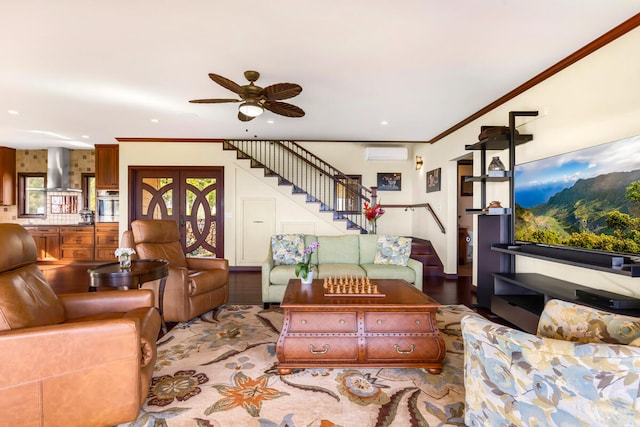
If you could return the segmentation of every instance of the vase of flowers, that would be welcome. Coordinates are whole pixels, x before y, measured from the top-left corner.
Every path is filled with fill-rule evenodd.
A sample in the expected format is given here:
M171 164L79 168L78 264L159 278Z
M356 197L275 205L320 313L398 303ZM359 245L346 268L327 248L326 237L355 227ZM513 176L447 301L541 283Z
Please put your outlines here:
M364 202L364 208L363 212L368 223L368 228L367 232L370 234L375 234L376 230L376 222L378 218L382 216L385 212L381 207L380 203L378 203L374 206L369 205L367 202Z
M131 267L131 255L135 254L135 250L131 248L116 248L115 255L118 260L120 264L120 268L123 270L129 270Z
M310 264L313 251L318 248L319 244L318 242L312 242L304 251L303 256L303 260L297 263L295 270L296 277L300 277L302 284L311 284L313 280L314 271L312 269Z

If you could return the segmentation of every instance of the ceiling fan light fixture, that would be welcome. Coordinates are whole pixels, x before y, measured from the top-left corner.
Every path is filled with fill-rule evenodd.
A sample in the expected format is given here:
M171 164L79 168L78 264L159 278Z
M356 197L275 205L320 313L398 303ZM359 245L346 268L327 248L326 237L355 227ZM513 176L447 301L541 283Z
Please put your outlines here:
M239 111L243 114L249 117L256 117L260 115L264 112L264 108L255 100L248 100L239 105Z

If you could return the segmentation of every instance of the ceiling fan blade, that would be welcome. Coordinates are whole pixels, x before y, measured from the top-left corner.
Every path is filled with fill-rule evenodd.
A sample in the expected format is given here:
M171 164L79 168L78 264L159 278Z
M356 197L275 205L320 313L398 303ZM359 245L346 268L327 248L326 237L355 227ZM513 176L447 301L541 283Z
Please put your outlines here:
M255 117L248 116L239 111L238 114L238 119L241 121L246 122L254 119Z
M273 101L266 101L263 105L266 109L274 113L288 117L302 117L306 114L303 110L296 106L288 103Z
M297 96L302 91L302 87L300 85L291 83L280 83L268 86L263 89L261 95L263 95L267 100L272 101L281 100L291 98Z
M235 99L197 99L195 100L191 100L188 102L193 103L220 103L237 102L241 102L241 100Z
M243 90L241 86L234 82L222 76L212 73L208 73L209 78L221 86L241 96L243 95Z

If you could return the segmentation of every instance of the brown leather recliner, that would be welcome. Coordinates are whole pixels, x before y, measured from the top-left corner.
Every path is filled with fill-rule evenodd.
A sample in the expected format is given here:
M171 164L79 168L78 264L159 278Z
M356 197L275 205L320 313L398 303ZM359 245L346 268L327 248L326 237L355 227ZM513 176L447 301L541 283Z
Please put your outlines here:
M163 304L164 320L174 322L185 322L222 305L228 301L229 293L229 286L228 281L229 269L228 260L217 258L201 257L186 257L180 243L180 234L177 222L172 220L136 220L131 223L131 230L124 231L121 246L134 248L136 252L136 257L144 259L163 259L169 261L169 274L166 281ZM143 288L153 288L158 296L158 281L144 284Z
M160 328L160 317L153 305L153 293L147 290L56 295L46 281L36 262L36 247L33 237L20 225L3 223L0 229L0 424L20 426L108 426L136 419L147 396L156 359L156 341Z

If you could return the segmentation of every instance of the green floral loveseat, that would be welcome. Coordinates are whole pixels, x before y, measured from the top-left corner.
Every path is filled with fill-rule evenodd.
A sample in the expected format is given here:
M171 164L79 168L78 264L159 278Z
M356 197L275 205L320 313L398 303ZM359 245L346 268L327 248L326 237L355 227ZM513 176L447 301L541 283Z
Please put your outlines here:
M546 305L539 321L537 335L531 335L478 317L466 316L461 323L464 343L465 425L473 426L640 426L640 319L610 313L560 300L550 300Z
M316 278L321 279L338 276L368 277L372 279L403 279L422 291L423 267L422 263L409 257L411 250L411 239L395 236L368 234L329 236L304 235L299 234L283 234L272 236L269 246L268 257L262 265L262 298L264 305L281 302L289 280L295 277L295 265L302 260L303 252L314 241L319 242L319 247L312 255L311 262Z

